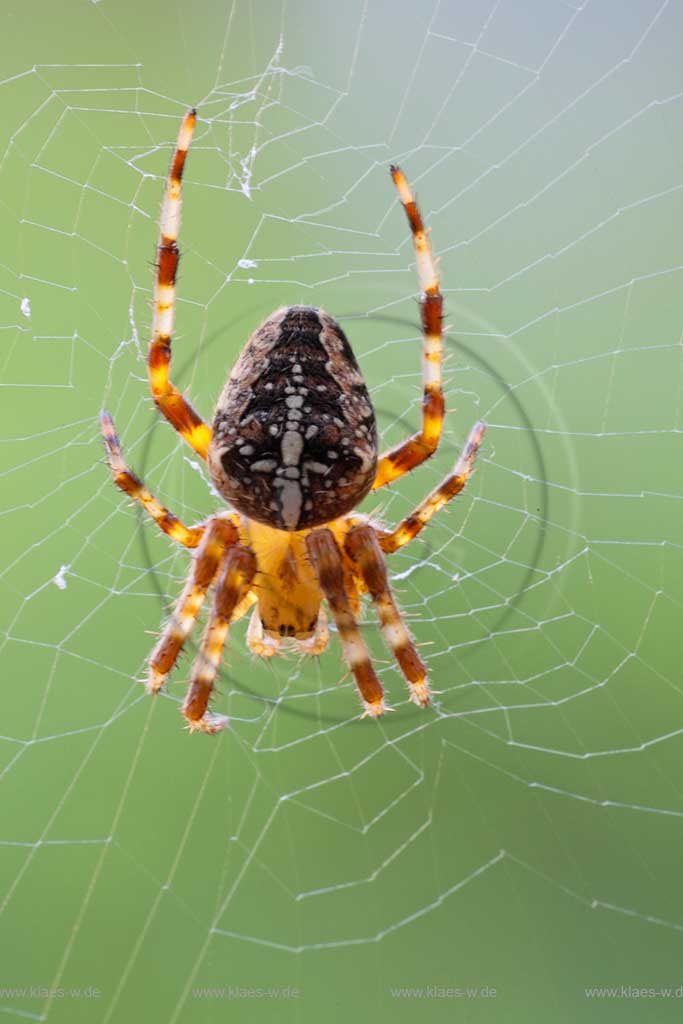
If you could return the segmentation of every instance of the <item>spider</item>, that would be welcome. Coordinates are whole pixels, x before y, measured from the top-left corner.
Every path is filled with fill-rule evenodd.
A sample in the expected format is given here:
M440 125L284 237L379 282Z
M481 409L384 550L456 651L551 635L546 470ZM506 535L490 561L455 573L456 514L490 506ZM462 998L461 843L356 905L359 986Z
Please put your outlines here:
M153 336L147 357L151 392L158 409L207 465L215 488L231 507L189 527L159 503L124 460L112 417L104 410L100 421L114 484L140 504L167 536L196 552L185 587L150 657L146 690L159 693L195 623L209 588L214 587L214 598L182 709L190 731L219 732L229 720L207 709L230 625L255 604L247 632L248 649L265 658L276 654L284 643L307 655L319 655L327 647L329 635L323 599L327 602L367 716L378 717L388 708L357 621L361 594L369 592L378 614L381 631L407 682L410 700L425 707L431 698L425 666L403 621L390 588L384 556L410 543L437 511L464 488L486 428L483 422L476 423L452 472L395 529L387 530L353 511L371 490L381 488L419 466L436 451L442 431L444 399L441 381L442 299L436 267L417 204L399 166L389 169L412 232L421 292L423 400L421 430L378 458L374 409L354 355L341 327L322 309L305 306L282 307L268 317L249 338L218 399L212 427L208 426L169 379L174 320L182 173L196 123L195 109L183 118L163 197L154 298Z

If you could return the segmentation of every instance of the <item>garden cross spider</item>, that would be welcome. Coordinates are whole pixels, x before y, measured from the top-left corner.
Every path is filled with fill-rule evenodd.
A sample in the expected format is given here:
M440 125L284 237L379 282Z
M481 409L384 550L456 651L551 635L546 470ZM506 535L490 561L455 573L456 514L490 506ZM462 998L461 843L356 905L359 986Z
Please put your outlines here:
M169 380L175 299L182 175L197 116L193 109L183 118L162 205L154 302L153 334L148 359L151 392L157 407L199 456L206 460L214 486L232 507L190 528L163 507L125 463L110 414L102 412L101 425L114 484L139 503L170 538L197 551L184 589L150 657L147 690L158 693L176 661L210 587L215 586L214 599L182 710L191 731L218 732L228 719L207 710L230 624L255 605L246 637L251 651L266 658L277 653L286 637L301 654L318 655L326 648L329 637L322 601L326 599L364 706L364 715L377 717L386 710L382 690L357 623L361 594L368 591L377 609L381 631L406 679L411 701L426 707L430 698L426 669L403 622L389 585L384 557L412 541L434 514L464 488L486 428L482 421L474 426L452 473L391 531L352 511L368 493L406 474L436 452L442 430L444 399L441 381L442 301L437 271L420 214L402 170L392 165L390 173L411 227L421 291L423 401L421 430L377 459L376 418L359 367L342 329L324 310L305 306L282 307L267 318L250 337L219 398L210 428Z

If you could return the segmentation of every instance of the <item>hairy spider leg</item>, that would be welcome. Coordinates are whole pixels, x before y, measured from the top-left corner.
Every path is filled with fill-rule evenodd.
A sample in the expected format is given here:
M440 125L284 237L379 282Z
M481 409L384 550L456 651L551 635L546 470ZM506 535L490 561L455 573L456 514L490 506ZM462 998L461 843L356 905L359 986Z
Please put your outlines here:
M148 355L149 378L152 395L157 406L174 428L202 458L206 459L211 435L211 429L170 381L171 344L175 315L175 286L179 256L177 244L180 224L181 202L181 182L186 156L191 142L196 121L196 110L191 110L186 115L181 126L167 181L161 214L160 235L157 252L157 269L154 292L153 336Z
M197 548L205 531L205 524L188 527L160 503L147 488L139 477L130 470L123 458L120 444L111 415L103 410L100 416L101 428L106 447L107 459L115 485L142 506L163 532L174 540L188 548Z
M408 543L420 532L438 510L463 490L472 471L475 459L486 429L486 424L479 420L472 429L454 469L417 507L411 514L406 517L391 531L377 531L380 548L386 553L394 552Z
M192 565L190 574L173 612L168 620L150 657L148 678L146 686L149 693L156 694L163 686L180 653L183 645L194 625L208 590L213 582L228 551L239 541L236 525L228 519L216 517L210 520Z
M190 731L214 733L224 728L228 720L225 716L207 713L208 704L218 671L231 620L236 609L247 595L257 567L255 555L250 549L236 545L228 551L218 578L212 609L192 671L190 687L181 710L187 720Z
M397 607L389 582L384 557L373 528L367 524L351 528L345 540L346 550L358 567L377 610L382 634L388 646L393 653L408 683L411 701L422 706L428 706L430 694L426 668L419 655Z
M423 341L422 364L423 392L421 430L380 457L372 489L377 489L409 472L428 458L437 450L441 434L445 408L441 376L442 344L442 318L443 302L436 265L418 207L403 172L396 166L391 166L390 172L408 219L413 239L421 294L421 314Z
M338 629L344 657L352 671L364 705L364 716L377 717L387 710L384 703L382 687L371 663L369 652L355 620L346 587L342 553L331 530L324 528L315 530L306 536L306 547L322 591L328 603Z

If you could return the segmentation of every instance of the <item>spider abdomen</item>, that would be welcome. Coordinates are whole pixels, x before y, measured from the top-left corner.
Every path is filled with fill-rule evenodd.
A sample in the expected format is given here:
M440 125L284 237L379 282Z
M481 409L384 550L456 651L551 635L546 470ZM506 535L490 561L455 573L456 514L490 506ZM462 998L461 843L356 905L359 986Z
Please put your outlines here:
M217 402L208 462L217 491L242 514L280 530L293 531L315 527L342 516L356 507L372 486L377 462L377 437L374 410L355 357L341 327L325 311L300 305L277 310L251 335Z

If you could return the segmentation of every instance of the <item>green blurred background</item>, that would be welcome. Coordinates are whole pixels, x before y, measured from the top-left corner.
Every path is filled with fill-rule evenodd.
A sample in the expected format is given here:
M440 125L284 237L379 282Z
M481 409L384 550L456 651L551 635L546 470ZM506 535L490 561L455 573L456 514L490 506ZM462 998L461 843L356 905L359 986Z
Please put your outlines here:
M3 520L0 583L0 676L3 682L0 1007L11 1016L60 1022L291 1020L625 1021L679 1020L683 994L681 854L682 372L682 6L676 2L439 1L425 6L384 0L161 3L7 0L1 16L0 283L0 446ZM364 628L395 711L379 723L363 721L336 642L320 661L256 664L245 649L243 622L234 629L215 707L233 720L218 738L186 735L177 710L190 662L183 661L164 699L146 699L140 682L155 630L183 584L189 557L145 524L114 489L103 461L96 416L104 405L114 413L130 461L174 512L192 523L216 509L203 468L154 411L145 382L153 261L163 181L180 117L194 103L201 118L187 170L174 378L208 417L229 366L258 322L279 304L312 303L341 317L367 375L387 446L418 426L420 402L417 286L410 240L386 170L397 159L417 188L440 260L449 325L446 432L437 458L365 505L395 522L446 473L474 420L485 417L490 429L468 490L419 540L391 560L396 589L429 666L439 703L426 713L412 706L367 610Z

